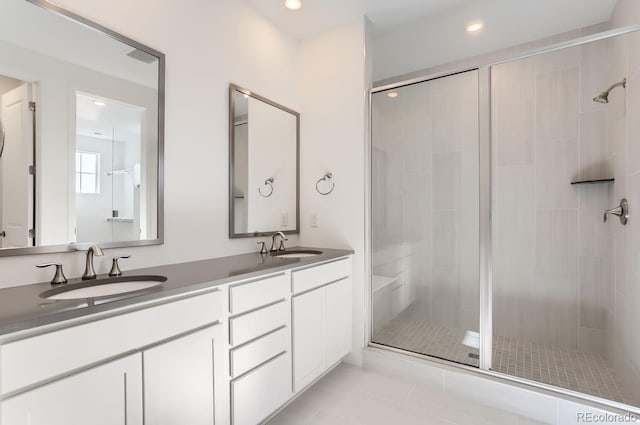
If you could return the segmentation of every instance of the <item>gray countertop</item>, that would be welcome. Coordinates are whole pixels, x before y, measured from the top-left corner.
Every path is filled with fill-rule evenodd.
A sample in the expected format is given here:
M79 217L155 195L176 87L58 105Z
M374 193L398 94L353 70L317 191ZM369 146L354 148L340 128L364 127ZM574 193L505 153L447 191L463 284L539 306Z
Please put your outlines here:
M319 248L305 248L298 247L290 249L321 249L322 254L310 257L285 259L254 253L126 271L122 276L139 275L157 275L166 276L167 280L162 285L128 297L92 306L87 306L86 300L48 300L41 298L40 294L52 288L51 284L47 282L8 288L0 290L0 336L62 321L104 312L141 303L210 288L232 282L265 274L309 265L352 254L352 250L342 250ZM80 278L69 279L68 285L81 282ZM97 278L107 277L102 275Z

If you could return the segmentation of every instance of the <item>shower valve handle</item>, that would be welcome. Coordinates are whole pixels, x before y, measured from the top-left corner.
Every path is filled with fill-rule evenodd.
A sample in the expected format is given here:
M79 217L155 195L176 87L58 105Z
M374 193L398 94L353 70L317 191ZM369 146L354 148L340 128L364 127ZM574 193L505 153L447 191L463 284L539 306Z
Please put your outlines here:
M621 225L626 225L628 221L629 215L629 208L627 199L622 199L619 206L605 211L603 218L603 222L607 222L608 215L614 215L620 218Z

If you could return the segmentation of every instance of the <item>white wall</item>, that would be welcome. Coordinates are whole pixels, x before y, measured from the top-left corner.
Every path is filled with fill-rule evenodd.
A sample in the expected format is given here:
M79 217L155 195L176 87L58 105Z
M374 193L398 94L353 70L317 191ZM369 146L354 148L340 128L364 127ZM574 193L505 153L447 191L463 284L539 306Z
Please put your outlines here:
M166 0L160 8L157 2L149 0L136 1L114 0L107 4L93 0L59 0L57 4L167 54L166 121L165 244L161 246L108 250L106 256L130 253L133 257L124 267L133 268L231 255L256 250L255 239L228 240L227 194L228 188L228 83L233 82L249 88L295 110L299 108L297 80L298 70L298 43L284 34L246 5L234 0L210 2L199 0ZM68 277L82 274L84 257L81 253L57 254L0 258L0 287L50 280L50 272L37 269L33 265L48 261L62 261ZM97 272L107 272L111 261L103 258L96 258ZM295 245L298 239L292 236L288 244Z
M301 120L301 245L307 246L353 248L356 252L354 258L353 291L354 351L351 361L361 362L362 357L361 348L364 344L365 310L365 276L364 269L365 235L365 195L364 191L365 143L366 130L365 115L368 84L365 71L365 20L360 20L351 24L337 28L325 34L301 42L300 79L300 94L303 114ZM335 184L334 192L325 197L315 191L315 182L328 171L333 173ZM311 227L311 213L319 214L319 228Z

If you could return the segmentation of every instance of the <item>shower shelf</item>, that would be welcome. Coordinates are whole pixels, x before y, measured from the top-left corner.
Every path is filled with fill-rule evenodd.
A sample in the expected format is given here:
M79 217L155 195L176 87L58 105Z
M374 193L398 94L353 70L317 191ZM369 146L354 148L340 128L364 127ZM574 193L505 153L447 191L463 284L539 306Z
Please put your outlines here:
M124 218L111 217L107 218L108 223L109 222L120 223L134 223L134 219Z
M605 184L612 183L616 180L614 178L611 178L607 179L586 180L575 181L571 182L571 185L586 184Z

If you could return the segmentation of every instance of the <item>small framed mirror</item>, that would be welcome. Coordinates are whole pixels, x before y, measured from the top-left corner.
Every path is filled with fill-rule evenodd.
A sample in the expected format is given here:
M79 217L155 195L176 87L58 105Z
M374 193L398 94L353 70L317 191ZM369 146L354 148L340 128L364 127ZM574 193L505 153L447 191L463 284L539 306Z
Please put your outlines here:
M229 238L264 236L280 231L286 234L299 233L299 148L300 114L246 89L231 83L229 91L229 132L230 136L229 149Z

